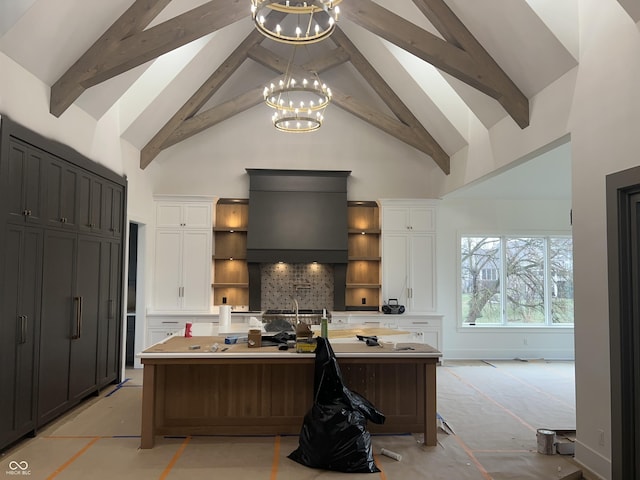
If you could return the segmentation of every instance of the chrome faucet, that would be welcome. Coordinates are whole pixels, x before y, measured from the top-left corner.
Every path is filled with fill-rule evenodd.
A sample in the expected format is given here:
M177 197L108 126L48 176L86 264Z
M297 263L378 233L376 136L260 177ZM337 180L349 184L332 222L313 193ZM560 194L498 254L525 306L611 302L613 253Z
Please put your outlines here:
M299 323L299 305L297 299L294 297L292 297L293 304L295 316L295 324L298 325Z

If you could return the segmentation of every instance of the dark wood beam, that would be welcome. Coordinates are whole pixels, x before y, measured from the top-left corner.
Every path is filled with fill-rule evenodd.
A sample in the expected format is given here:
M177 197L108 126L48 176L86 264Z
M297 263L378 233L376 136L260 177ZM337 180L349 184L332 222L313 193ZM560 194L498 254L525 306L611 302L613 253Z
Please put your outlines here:
M433 159L447 175L450 171L450 159L444 150L430 134L410 110L352 42L348 38L341 29L337 28L332 35L332 40L347 52L353 65L399 120L413 129L418 138L427 144L425 148L433 152Z
M259 104L264 104L263 93L264 86L259 86L232 99L198 114L193 117L186 120L175 130L162 146L163 149L180 142L240 113Z
M119 40L142 31L172 0L137 0L71 67L70 67L51 88L50 112L58 118L82 93L86 87L82 84L84 79L94 70L99 59L107 52L112 51Z
M522 129L529 125L529 103L526 97L491 58L442 0L413 0L425 15L433 15L435 25L444 30L443 37L455 38L455 43L450 43L424 30L412 23L369 0L350 0L342 5L342 15L346 18L377 35L424 60L490 96L500 102L507 112Z
M332 89L333 93L333 99L332 103L368 123L376 127L401 141L432 157L437 164L448 163L449 157L444 153L444 158L440 158L440 153L432 149L431 146L424 142L417 136L412 128L390 116L373 109L367 104L349 95L346 95L339 91Z
M189 118L196 114L241 65L246 60L248 52L266 38L256 30L253 30L208 79L156 134L141 151L140 166L143 170L163 149L177 142L168 140L175 137L174 132ZM258 104L262 97L261 92L257 96Z
M137 0L78 61L52 88L50 111L58 117L85 89L105 81L157 57L246 17L248 8L243 0L211 0L207 3L146 30L143 30L171 0Z
M527 98L465 26L443 0L413 0L414 3L436 27L440 33L452 43L458 45L471 55L478 65L478 69L483 72L487 82L495 88L498 95L492 95L504 108L522 129L529 125L529 102Z

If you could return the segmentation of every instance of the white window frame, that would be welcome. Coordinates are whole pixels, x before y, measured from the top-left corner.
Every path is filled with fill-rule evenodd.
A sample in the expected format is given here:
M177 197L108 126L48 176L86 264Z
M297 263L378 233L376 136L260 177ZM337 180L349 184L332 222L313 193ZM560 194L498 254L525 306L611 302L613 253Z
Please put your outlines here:
M560 323L554 324L551 313L552 303L552 279L550 273L550 238L572 238L571 233L561 232L534 233L530 232L511 232L507 233L487 232L475 233L459 232L457 236L457 245L456 249L457 261L457 273L456 277L457 287L456 306L457 304L458 329L466 331L487 329L492 331L501 330L524 330L528 329L538 331L542 329L554 330L563 329L573 329L575 324L575 317L573 323ZM544 256L544 265L545 287L544 295L545 309L545 322L538 324L517 324L508 322L504 313L506 306L506 295L502 287L506 278L505 270L506 262L506 251L505 244L507 239L516 239L519 238L543 238L545 251ZM502 316L502 322L489 324L471 324L465 322L462 313L463 309L462 302L462 258L461 251L462 239L467 237L486 238L499 238L501 243L501 261L499 278L504 279L501 283L500 297Z

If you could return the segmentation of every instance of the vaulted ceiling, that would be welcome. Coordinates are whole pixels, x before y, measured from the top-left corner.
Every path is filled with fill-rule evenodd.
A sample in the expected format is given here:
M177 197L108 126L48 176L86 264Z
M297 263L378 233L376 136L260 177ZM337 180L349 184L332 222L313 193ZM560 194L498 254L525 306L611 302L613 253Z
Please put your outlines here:
M474 116L487 129L501 121L511 121L520 128L528 127L532 98L578 64L578 0L549 1L532 0L342 0L339 29L326 41L295 50L296 69L317 72L332 88L334 100L330 108L342 108L358 120L374 126L425 154L425 161L433 161L447 174L450 167L450 156L469 143L469 116ZM249 0L13 0L0 5L0 50L50 86L50 112L59 117L73 104L98 120L113 108L119 108L121 136L141 150L140 168L148 166L163 150L247 110L261 109L263 85L284 72L293 47L273 42L255 31L249 13ZM631 0L618 0L630 15L638 15ZM265 110L265 128L272 128Z

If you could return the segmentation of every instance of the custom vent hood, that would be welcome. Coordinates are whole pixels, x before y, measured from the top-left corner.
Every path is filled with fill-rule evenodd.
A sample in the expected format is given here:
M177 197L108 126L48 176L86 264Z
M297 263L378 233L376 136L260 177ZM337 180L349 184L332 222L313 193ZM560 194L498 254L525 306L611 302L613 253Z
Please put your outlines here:
M308 263L313 262L339 264L347 264L348 237L347 218L347 181L350 171L282 170L260 169L245 169L250 176L249 219L247 242L247 261L251 263Z

